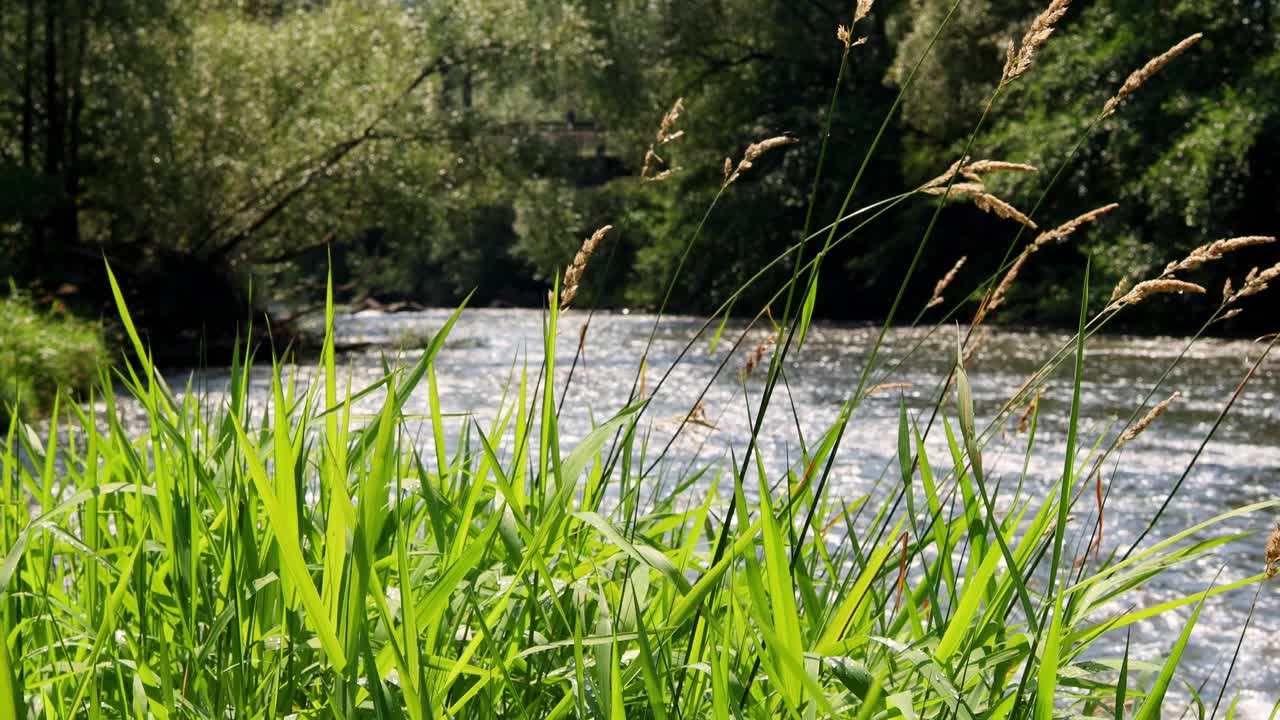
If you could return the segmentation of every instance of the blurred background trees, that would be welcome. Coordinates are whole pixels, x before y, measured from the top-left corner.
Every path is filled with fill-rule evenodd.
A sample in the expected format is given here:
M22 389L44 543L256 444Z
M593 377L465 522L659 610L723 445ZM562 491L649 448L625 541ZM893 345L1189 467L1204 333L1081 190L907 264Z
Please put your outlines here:
M343 298L447 304L476 289L476 303L536 304L584 237L601 224L614 223L604 261L587 277L586 298L613 305L654 306L686 241L720 184L723 161L759 138L786 133L802 142L767 158L730 188L711 217L673 299L679 309L702 311L728 296L749 274L799 238L840 53L834 27L849 20L852 0L416 0L2 0L0 18L0 278L93 316L104 311L102 256L111 260L156 343L184 350L247 319L251 302L286 316L314 300L331 256ZM1067 321L1084 254L1092 254L1099 296L1124 276L1140 278L1179 252L1218 236L1275 232L1280 220L1276 177L1280 57L1271 0L1079 0L1035 66L997 103L973 154L1036 164L1044 172L1002 180L1001 194L1026 210L1128 72L1191 32L1204 31L1205 41L1098 126L1036 217L1049 226L1111 200L1123 208L1068 244L1049 248L1028 267L1006 320ZM854 199L854 208L902 191L940 173L958 155L1000 72L1005 45L1043 5L1040 0L965 0L909 87ZM854 50L836 110L816 217L827 223L916 60L953 4L952 0L881 0L856 32L869 40ZM933 207L914 199L841 246L827 264L820 313L856 320L882 313ZM921 301L960 254L970 258L956 287L973 287L999 263L1017 227L957 203L945 210L912 298ZM657 184L637 177L658 121L678 96L685 99L681 139L661 148L673 176ZM1137 318L1147 329L1174 325L1167 308L1155 303ZM1235 272L1271 259L1260 251L1221 268ZM777 283L766 283L742 305L757 309Z

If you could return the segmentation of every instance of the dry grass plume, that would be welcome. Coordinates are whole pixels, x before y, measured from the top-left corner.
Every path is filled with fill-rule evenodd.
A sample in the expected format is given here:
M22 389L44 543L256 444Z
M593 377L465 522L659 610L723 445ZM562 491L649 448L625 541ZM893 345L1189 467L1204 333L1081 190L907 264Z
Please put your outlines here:
M1175 279L1155 279L1139 283L1113 303L1118 306L1134 305L1152 296L1160 294L1192 292L1190 293L1202 294L1206 292L1205 288L1196 284Z
M1277 569L1280 564L1280 523L1278 523L1267 541L1265 548L1265 573L1267 578L1273 578L1277 573Z
M684 109L683 98L678 98L670 109L663 117L655 137L655 142L651 143L645 155L640 176L644 179L658 181L665 179L676 172L680 168L670 168L659 172L658 167L666 165L666 161L657 152L657 148L679 139L684 136L684 131L675 131L675 125Z
M967 256L962 256L955 264L937 283L930 299L925 308L930 309L940 304L944 301L943 293L954 280L959 270L963 267L967 260Z
M776 342L776 334L771 334L758 344L748 355L744 365L740 372L741 379L745 381L755 370L765 358L768 352Z
M1004 86L1022 76L1031 66L1037 52L1045 45L1068 8L1071 0L1051 0L1049 6L1036 17L1022 39L1020 47L1015 48L1014 43L1010 42L1000 84Z
M1144 83L1161 70L1164 66L1183 53L1202 38L1202 33L1197 33L1188 37L1176 44L1164 53L1153 58L1141 68L1131 73L1116 94L1105 103L1101 118L1109 117L1125 99L1138 90Z
M954 163L943 173L921 186L918 191L931 195L939 196L960 195L969 197L979 209L1006 219L1011 219L1033 229L1037 229L1036 225L1028 216L1006 201L992 194L985 185L983 175L999 172L1039 172L1033 165L994 160L980 160L969 164L967 156ZM962 182L951 182L958 175L966 179Z
M600 228L585 241L566 270L559 303L561 310L568 309L575 297L588 262L605 236L614 226L607 225Z
M846 54L851 48L865 43L868 39L864 36L854 41L852 32L858 22L867 16L871 10L874 0L857 0L850 26L839 25L837 29L837 39L843 44Z
M1197 269L1205 263L1218 260L1228 254L1244 248L1260 245L1274 243L1277 238L1270 236L1246 236L1219 240L1198 247L1182 260L1169 263L1162 274L1169 275L1177 272Z
M896 390L904 390L912 387L912 383L902 382L896 382L892 383L883 383L872 386L866 393L867 397L882 393L889 392Z
M1165 413L1174 400L1181 396L1181 392L1175 392L1155 406L1141 419L1121 435L1118 444L1119 448L1133 440L1149 427L1155 420Z
M988 315L1004 304L1017 277L1028 261L1030 256L1049 243L1067 238L1082 226L1095 220L1119 207L1117 203L1111 203L1080 215L1051 230L1039 234L1020 254L986 302L981 305L973 321L975 325L982 322Z
M750 169L760 157L771 150L796 143L797 139L786 136L776 136L749 145L745 151L743 158L738 164L736 168L726 179L724 185L729 185L739 178L742 173Z
M1280 277L1280 262L1273 266L1260 272L1256 266L1246 276L1240 289L1231 295L1229 303L1233 303L1243 298L1258 294L1268 289L1270 282Z

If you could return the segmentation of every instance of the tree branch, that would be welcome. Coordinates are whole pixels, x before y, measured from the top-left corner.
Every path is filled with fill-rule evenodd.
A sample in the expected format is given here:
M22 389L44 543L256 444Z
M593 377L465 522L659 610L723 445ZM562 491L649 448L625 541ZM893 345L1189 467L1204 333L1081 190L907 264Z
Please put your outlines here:
M377 115L356 135L326 150L316 164L306 171L296 183L272 201L271 195L286 182L287 178L283 178L271 184L256 197L246 202L225 221L216 225L199 245L201 249L214 242L215 248L206 255L211 259L220 259L231 253L242 243L286 209L296 198L310 188L313 183L338 164L353 151L375 137L375 131L391 112L416 91L429 77L447 68L449 64L445 59L436 59L426 65L395 99L385 105ZM222 229L232 225L236 217L265 202L269 203L226 239L218 242L217 235Z

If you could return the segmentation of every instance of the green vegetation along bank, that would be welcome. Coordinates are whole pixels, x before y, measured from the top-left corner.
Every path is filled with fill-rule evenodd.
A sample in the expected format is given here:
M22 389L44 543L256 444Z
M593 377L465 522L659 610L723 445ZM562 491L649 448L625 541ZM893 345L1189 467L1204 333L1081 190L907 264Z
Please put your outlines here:
M8 427L12 413L28 421L47 414L52 408L59 390L68 391L71 397L83 398L91 386L95 385L108 357L100 327L80 320L66 313L38 309L29 298L16 295L0 300L0 427Z

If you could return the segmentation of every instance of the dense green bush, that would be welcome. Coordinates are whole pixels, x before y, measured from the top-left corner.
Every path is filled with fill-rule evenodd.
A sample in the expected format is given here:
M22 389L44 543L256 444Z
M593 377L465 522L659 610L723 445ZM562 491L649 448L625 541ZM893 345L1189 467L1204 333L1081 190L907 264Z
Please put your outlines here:
M0 427L7 426L13 410L17 407L18 417L31 418L45 414L51 409L60 387L79 397L97 381L99 368L106 358L101 328L61 312L41 311L26 297L16 295L0 300Z

